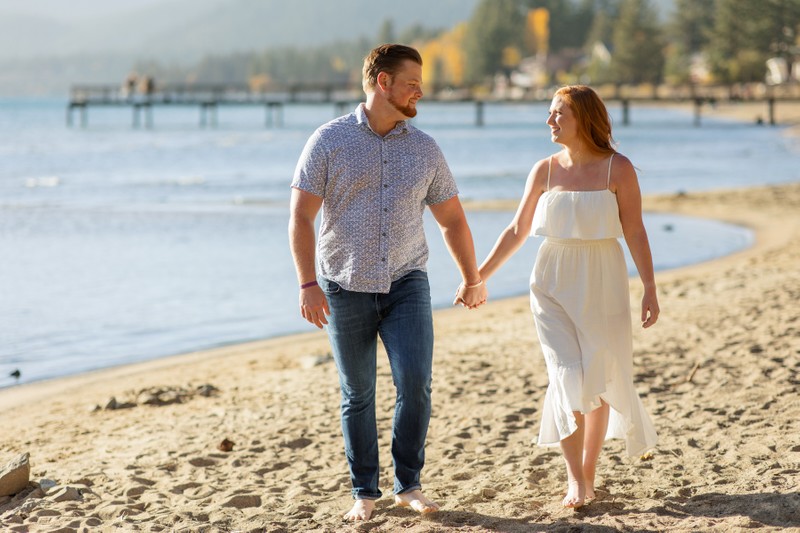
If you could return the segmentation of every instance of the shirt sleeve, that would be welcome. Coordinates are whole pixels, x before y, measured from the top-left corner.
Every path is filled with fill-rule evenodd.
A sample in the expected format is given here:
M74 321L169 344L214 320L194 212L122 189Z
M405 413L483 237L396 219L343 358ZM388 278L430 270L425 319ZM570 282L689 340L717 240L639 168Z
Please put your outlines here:
M319 130L310 137L305 146L298 161L294 174L291 187L305 191L324 198L327 183L328 157Z
M459 193L456 183L442 152L438 145L434 141L432 149L435 161L434 170L434 176L425 199L426 205L433 205L450 199Z

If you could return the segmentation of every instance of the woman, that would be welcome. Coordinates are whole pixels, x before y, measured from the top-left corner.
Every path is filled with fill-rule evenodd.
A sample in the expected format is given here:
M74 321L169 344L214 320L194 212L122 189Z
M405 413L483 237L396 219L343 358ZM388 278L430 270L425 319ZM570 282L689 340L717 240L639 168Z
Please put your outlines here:
M625 438L628 455L638 456L656 444L656 432L633 386L631 322L627 268L618 238L624 236L644 286L641 316L643 328L655 324L659 313L651 253L641 214L641 196L635 169L629 160L613 148L610 121L604 104L592 89L583 85L559 88L552 101L547 122L553 142L562 145L562 150L536 163L528 177L525 190L512 223L502 233L480 269L482 280L487 281L530 235L544 235L531 278L531 305L550 380L544 403L538 444L561 446L567 468L568 488L562 505L576 509L595 496L595 468L605 438Z

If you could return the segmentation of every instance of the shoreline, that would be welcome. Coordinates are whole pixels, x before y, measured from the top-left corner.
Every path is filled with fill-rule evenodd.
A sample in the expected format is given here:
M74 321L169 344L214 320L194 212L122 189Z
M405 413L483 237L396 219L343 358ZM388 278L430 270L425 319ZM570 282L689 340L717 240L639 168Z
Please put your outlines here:
M309 341L306 337L320 336L327 347L328 340L326 332L311 331L282 334L250 341L232 342L218 346L194 350L77 373L49 378L0 388L0 410L12 408L20 404L74 388L79 388L102 380L115 379L142 373L148 373L218 357L227 353L254 350L272 350L278 347ZM675 194L655 194L642 197L644 212L682 215L713 219L754 230L754 243L749 247L712 259L655 272L657 276L687 269L699 268L708 263L714 263L747 251L757 246L762 239L772 240L769 235L759 235L758 229L751 226L749 219L730 217L726 214L709 217L700 212L684 209L674 202ZM462 202L466 211L501 211L512 213L517 209L517 200L468 201ZM493 300L495 302L529 298L527 293ZM459 309L444 308L434 308L434 315ZM316 345L321 339L315 339L312 344ZM633 276L632 283L639 279ZM330 351L317 349L315 352Z
M600 498L579 512L566 511L559 504L565 481L560 453L533 445L547 379L525 295L491 302L476 312L455 308L435 311L434 403L423 482L429 495L441 503L443 511L422 519L382 498L369 525L372 531L554 531L574 527L684 531L794 528L800 532L795 472L800 471L800 382L800 320L796 304L800 294L800 182L785 185L644 197L644 210L708 217L749 226L756 234L753 247L707 262L656 273L662 310L658 325L645 331L634 327L634 369L637 388L659 431L660 442L650 459L627 459L621 441L608 441L598 469ZM11 531L63 527L159 531L234 530L295 531L360 531L340 523L339 516L351 503L338 421L338 383L324 332L310 332L176 356L0 390L0 406L7 415L0 441L0 467L19 453L30 452L32 485L13 499L0 497L0 522ZM391 487L391 468L388 445L393 389L384 353L378 353L378 402L383 490ZM641 293L637 277L631 278L633 308ZM234 443L232 452L216 448L225 437ZM57 486L44 494L42 479L51 479Z
M45 383L85 375L92 375L133 365L243 345L299 335L312 331L304 321L285 331L269 331L264 335L240 339L202 342L198 340L184 349L153 355L142 354L138 357L104 366L99 364L94 368L83 368L77 365L70 368L58 367L63 373L53 370L47 374L31 366L29 361L21 361L15 366L21 371L23 379L16 381L10 376L0 381L0 391L25 387L38 383ZM654 255L660 257L664 263L655 265L658 272L695 265L709 260L704 246L698 244L696 252L681 252L676 249L680 240L677 235L691 237L691 229L685 234L686 228L672 235L672 241L665 246L658 239L664 239L661 227L667 224L680 223L681 214L652 211L649 215L657 216L664 215L672 220L663 221L657 227L654 222L652 228L656 239L650 238ZM513 266L511 277L494 283L494 300L518 297L527 295L525 284L530 270L530 265L523 273L525 280L521 276L520 266ZM506 223L516 208L516 200L486 200L480 201L464 200L463 204L470 213L492 212ZM752 245L753 234L741 225L735 224L724 230L732 234L738 232L740 240L734 243L730 237L727 246L718 247L718 257L723 257ZM431 278L434 312L451 307L442 287L448 280L435 275ZM526 255L530 256L538 246L538 242L528 243ZM704 240L711 246L718 244L708 237ZM441 264L435 264L432 260L428 267L442 268ZM103 355L103 349L95 347L96 355ZM702 225L702 220L691 216L696 222ZM670 250L676 250L678 255L670 255ZM523 271L527 262L521 263ZM289 312L294 312L293 305Z

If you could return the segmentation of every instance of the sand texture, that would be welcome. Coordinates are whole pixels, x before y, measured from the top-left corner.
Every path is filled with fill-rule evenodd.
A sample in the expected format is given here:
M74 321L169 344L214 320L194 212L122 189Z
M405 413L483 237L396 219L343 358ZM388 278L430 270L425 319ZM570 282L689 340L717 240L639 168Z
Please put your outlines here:
M534 446L547 378L526 297L492 302L479 310L450 309L437 312L433 410L423 482L426 493L442 505L441 512L423 517L393 505L390 495L379 501L373 520L355 527L342 523L340 516L351 504L338 412L338 383L325 335L316 333L235 346L0 391L0 467L21 454L30 453L31 483L15 496L0 497L0 531L335 531L408 532L495 531L749 531L800 530L800 183L785 186L645 198L645 209L712 217L747 225L756 230L757 242L751 249L703 264L658 274L662 314L656 327L634 331L635 382L661 438L651 457L628 459L619 440L608 442L598 468L599 499L577 512L560 507L566 475L559 449ZM391 493L389 442L394 392L385 355L379 354L378 413L384 493ZM637 316L640 282L632 279L632 304Z

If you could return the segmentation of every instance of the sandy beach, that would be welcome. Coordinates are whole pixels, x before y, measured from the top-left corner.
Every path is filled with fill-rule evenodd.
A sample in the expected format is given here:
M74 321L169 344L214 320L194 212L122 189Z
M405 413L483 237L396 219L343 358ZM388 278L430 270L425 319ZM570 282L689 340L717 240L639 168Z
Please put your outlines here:
M767 124L769 120L769 108L766 102L739 101L741 102L721 102L711 106L707 106L703 108L702 114L717 118L721 117L738 120L748 124L761 123ZM777 125L789 127L789 132L794 135L800 134L800 105L794 102L779 101L775 102L774 113L774 119Z
M750 249L710 262L657 274L662 314L655 328L634 330L635 383L657 427L661 442L650 456L628 459L620 441L608 441L599 465L599 499L576 512L560 507L566 477L559 450L534 446L547 378L526 297L492 302L479 310L448 309L437 312L433 407L423 482L426 493L442 505L441 512L423 517L393 505L389 496L379 501L373 520L355 527L343 523L339 516L352 504L338 418L338 383L325 334L318 332L234 346L1 390L0 467L28 452L31 482L14 496L0 496L0 528L4 531L268 531L437 531L689 531L800 530L800 216L800 184L645 198L645 209L716 218L754 228L757 243ZM378 407L383 491L390 494L392 475L389 451L393 388L384 354L379 355ZM638 310L639 281L632 278L632 306Z

